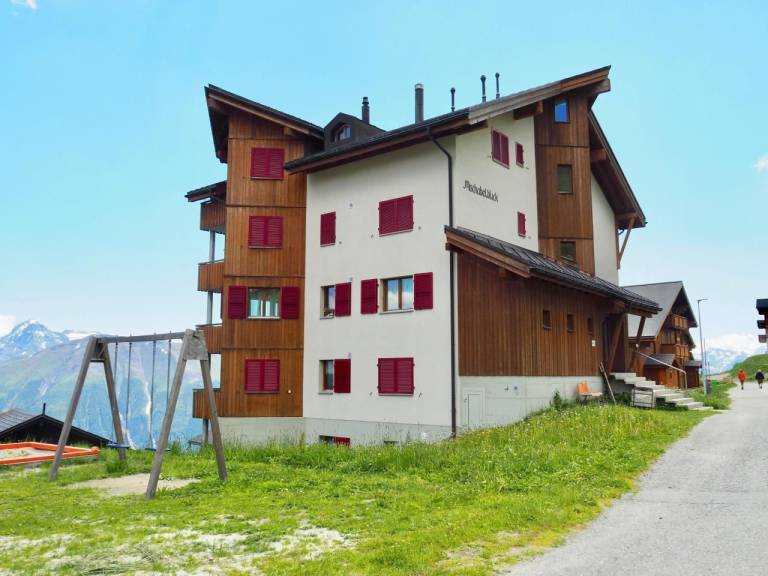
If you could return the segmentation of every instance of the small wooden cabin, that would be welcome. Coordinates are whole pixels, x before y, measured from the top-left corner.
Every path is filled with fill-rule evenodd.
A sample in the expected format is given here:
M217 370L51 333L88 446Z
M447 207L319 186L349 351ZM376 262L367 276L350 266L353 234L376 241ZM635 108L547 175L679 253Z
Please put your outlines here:
M63 422L46 414L44 409L42 413L35 415L16 409L0 412L0 443L10 443L28 441L35 441L53 444L58 443L62 428ZM110 443L110 440L82 429L73 426L70 433L68 443L74 445L83 445L103 447Z

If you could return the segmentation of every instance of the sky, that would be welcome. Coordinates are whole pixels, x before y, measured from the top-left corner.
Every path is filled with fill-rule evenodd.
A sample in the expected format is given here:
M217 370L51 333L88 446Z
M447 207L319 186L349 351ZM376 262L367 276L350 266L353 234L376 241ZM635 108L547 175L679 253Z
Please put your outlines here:
M18 321L34 318L57 330L70 329L134 334L187 328L205 319L205 295L196 291L196 263L207 259L207 234L199 230L199 205L185 202L186 191L226 178L226 167L215 158L203 90L208 82L324 126L339 110L358 115L362 96L370 97L372 122L387 129L413 121L413 84L424 83L426 116L448 112L452 86L460 107L480 101L480 75L501 74L501 93L512 92L610 64L612 91L599 97L594 108L648 219L648 227L632 232L621 268L623 285L682 279L692 302L702 297L702 321L706 338L724 342L757 336L755 298L768 296L768 264L765 253L768 194L768 126L765 40L768 36L768 3L762 2L468 2L283 2L0 0L0 257L0 335Z

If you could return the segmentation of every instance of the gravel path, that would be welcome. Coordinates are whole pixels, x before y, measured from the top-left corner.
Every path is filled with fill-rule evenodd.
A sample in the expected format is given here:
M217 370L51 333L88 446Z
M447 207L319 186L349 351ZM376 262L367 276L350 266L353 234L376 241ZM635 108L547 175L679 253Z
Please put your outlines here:
M558 548L530 561L516 565L506 576L582 576L679 576L709 575L748 576L768 574L768 385L759 391L755 382L747 382L744 391L733 389L731 393L734 400L731 410L709 417L692 431L690 435L677 443L641 478L638 491L623 497L597 519Z

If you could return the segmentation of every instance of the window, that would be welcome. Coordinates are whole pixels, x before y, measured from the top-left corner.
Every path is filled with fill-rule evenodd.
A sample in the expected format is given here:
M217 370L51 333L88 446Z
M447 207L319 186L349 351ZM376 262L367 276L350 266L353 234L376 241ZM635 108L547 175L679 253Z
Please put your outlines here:
M335 316L335 296L336 288L335 284L330 286L326 286L322 288L322 318L328 318Z
M594 335L594 325L593 318L588 316L587 321L587 331L589 335Z
M279 393L280 369L280 361L276 359L245 359L245 374L244 389L246 393Z
M248 243L249 248L278 248L282 247L283 228L283 218L280 216L249 216Z
M350 446L350 438L348 437L322 435L321 435L319 437L319 442L324 444L342 446Z
M567 314L566 317L566 324L567 330L570 334L575 332L575 318L573 314Z
M521 167L525 166L524 165L524 149L522 143L515 142L515 148L516 164Z
M518 211L517 216L518 235L522 237L526 237L527 233L526 226L526 217L524 213Z
M379 202L379 234L381 235L404 231L413 230L413 195Z
M557 123L569 123L569 116L568 99L560 99L555 101L554 106L554 121Z
M253 179L283 179L284 151L282 148L263 148L253 147L251 153L251 168L250 177Z
M576 261L576 245L575 241L560 241L560 256L562 259L574 262Z
M332 245L336 242L336 212L331 212L321 215L320 238L320 242L321 246Z
M334 388L334 360L321 360L321 392L332 392Z
M509 144L508 137L504 134L496 130L492 130L492 159L506 167L509 167Z
M347 124L342 124L335 129L333 133L333 142L339 142L347 140L351 138L352 134L351 126Z
M549 310L545 309L543 310L542 319L542 327L545 329L551 329L552 326L551 321L551 314Z
M414 284L412 276L403 277L384 280L383 285L384 294L383 296L385 312L394 311L412 310L414 302Z
M557 176L558 180L557 185L557 192L563 194L570 194L573 192L572 187L572 165L558 165L557 170Z
M413 358L380 358L378 362L378 391L380 395L413 395L414 391L414 363Z
M361 314L374 314L378 312L378 280L376 279L361 280Z
M280 288L248 288L248 318L280 318Z

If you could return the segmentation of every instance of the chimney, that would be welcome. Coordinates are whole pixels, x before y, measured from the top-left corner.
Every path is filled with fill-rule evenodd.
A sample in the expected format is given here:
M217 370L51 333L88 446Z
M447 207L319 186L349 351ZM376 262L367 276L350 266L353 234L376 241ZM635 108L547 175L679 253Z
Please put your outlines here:
M46 403L43 403L42 414L45 415L46 413Z
M363 97L362 106L362 113L361 118L364 123L370 124L370 111L368 97Z
M486 77L485 75L481 75L482 95L482 102L486 102L486 86L485 88Z
M496 85L496 91L495 98L498 99L500 98L499 81L500 74L497 72L495 73Z
M415 85L415 123L422 122L424 119L424 105L423 101L424 91L423 86L420 82Z
M455 109L455 91L456 91L454 87L452 87L450 91L451 93L451 111L453 112Z

